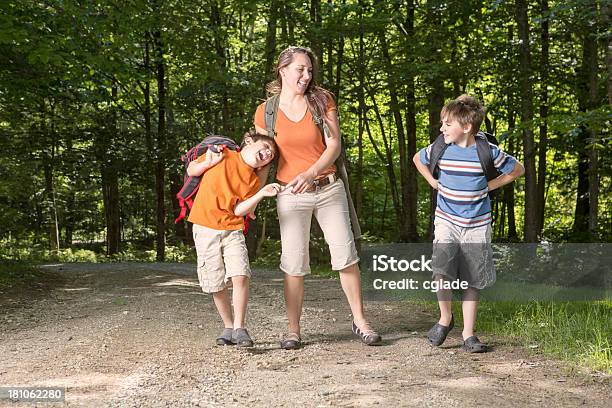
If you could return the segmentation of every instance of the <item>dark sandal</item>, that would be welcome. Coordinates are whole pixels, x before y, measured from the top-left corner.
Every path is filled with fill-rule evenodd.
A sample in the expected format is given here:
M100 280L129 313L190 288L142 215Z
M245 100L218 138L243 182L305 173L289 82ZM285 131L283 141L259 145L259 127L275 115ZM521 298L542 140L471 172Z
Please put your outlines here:
M232 341L232 335L233 329L231 328L224 328L223 332L222 333L216 340L216 344L220 346L227 345L233 345Z
M280 343L280 347L285 350L292 350L299 349L301 346L301 339L299 334L297 333L288 333Z
M463 349L468 352L471 353L482 353L487 351L487 346L483 343L475 336L472 336L464 340Z
M427 337L429 341L432 346L439 346L443 344L448 334L454 326L454 317L452 314L451 319L449 326L444 326L438 323L435 324L428 332Z
M253 342L248 332L245 328L238 328L233 330L232 339L232 343L236 344L239 347L252 347L254 343Z
M356 335L360 337L363 343L369 346L376 346L382 344L382 338L378 333L373 330L367 330L363 331L359 329L353 320L352 327L352 332Z

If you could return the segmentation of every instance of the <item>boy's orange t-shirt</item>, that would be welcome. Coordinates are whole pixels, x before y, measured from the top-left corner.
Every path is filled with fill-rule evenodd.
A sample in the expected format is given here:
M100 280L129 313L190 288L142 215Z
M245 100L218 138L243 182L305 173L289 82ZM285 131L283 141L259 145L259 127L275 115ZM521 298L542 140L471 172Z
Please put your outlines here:
M326 149L319 129L314 122L309 108L301 121L295 122L288 118L280 107L277 114L275 126L277 134L275 140L280 152L276 177L282 183L287 183L306 170L316 162ZM255 126L266 129L264 116L265 102L258 106L254 119ZM319 175L321 176L329 175L337 170L333 164ZM335 103L331 100L327 107L327 111L336 110Z
M234 209L238 202L243 201L257 193L260 183L254 169L244 162L240 153L226 149L223 153L223 159L213 167L204 172L201 182L188 218L189 222L218 230L241 230L244 226L243 217L234 215ZM201 155L196 161L201 162L205 159L205 155Z

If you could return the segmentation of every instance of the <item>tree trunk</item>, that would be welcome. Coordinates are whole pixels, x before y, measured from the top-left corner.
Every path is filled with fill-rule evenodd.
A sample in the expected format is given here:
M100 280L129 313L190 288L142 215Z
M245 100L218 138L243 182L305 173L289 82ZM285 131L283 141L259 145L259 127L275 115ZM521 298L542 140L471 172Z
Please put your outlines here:
M227 58L225 46L225 38L222 37L220 28L223 26L222 15L223 11L216 1L213 1L211 5L211 14L210 16L211 22L214 28L214 47L216 54L216 60L217 68L223 72L227 72ZM232 134L234 129L233 128L232 114L230 110L228 93L226 86L221 86L221 121L222 129L221 133L225 135Z
M287 20L288 38L288 44L295 44L295 37L296 19L294 15L293 8L291 5L284 3L284 15Z
M336 72L335 78L334 85L332 89L335 95L338 102L340 101L341 93L340 95L341 89L341 81L342 77L341 75L343 67L344 48L345 44L344 37L341 33L338 43L338 47L336 61Z
M594 149L593 141L595 136L592 130L583 125L579 134L578 151L578 183L573 232L579 237L583 236L587 231L592 232L596 229L597 221L598 182L597 169L597 153ZM580 111L585 112L597 108L597 54L596 29L594 24L585 23L581 28L583 47L582 64L579 71L576 91ZM590 4L591 13L595 14L595 4Z
M76 185L71 185L67 194L66 203L64 213L64 226L63 246L69 248L72 246L74 227L75 229L76 213L75 209L76 205L76 195L75 191ZM73 137L71 131L66 135L65 146L65 156L70 157L74 156L73 141Z
M594 129L591 129L591 138L588 144L589 167L588 171L589 181L589 216L588 229L591 240L596 239L598 220L599 188L599 177L597 141L599 138ZM599 103L598 86L598 59L597 40L598 34L596 29L589 33L590 39L586 40L591 41L595 49L589 54L588 69L588 91L589 109L596 109ZM597 15L597 5L593 1L590 5L593 15ZM602 8L603 13L608 11Z
M75 194L74 190L71 190L68 195L66 202L66 207L64 223L64 230L63 245L66 247L71 247L73 243L73 236L75 224L75 209L76 205Z
M364 155L363 144L364 122L364 118L366 114L363 90L365 79L365 68L363 63L360 63L357 69L358 83L357 89L358 107L358 159L356 167L356 172L355 203L355 208L358 219L363 220L363 199L364 195L363 186L363 163ZM357 60L362 62L365 61L364 25L363 18L363 0L360 0L358 9L359 25L359 52Z
M49 246L52 251L59 251L60 247L59 230L59 226L55 193L53 178L53 161L51 157L45 154L43 157L44 176L45 182L45 193L49 215L48 226Z
M175 165L170 167L170 174L169 178L170 184L170 196L172 205L173 215L178 215L181 209L178 200L176 197L183 185L183 177L184 167L181 165ZM175 130L175 122L173 110L170 103L166 108L167 124L166 138L167 140L167 151L170 153L167 159L171 162L178 163L172 159L177 156L170 152L178 152L179 148ZM192 239L187 234L186 227L187 221L183 219L183 222L173 223L174 235L178 240L184 244L191 243Z
M44 139L48 141L48 145L43 148L42 155L43 167L45 186L45 207L48 215L46 222L48 227L49 247L52 251L59 251L60 247L59 224L53 173L54 169L56 144L57 144L55 132L47 127L47 116L48 114L46 101L43 99L41 106L41 133ZM53 108L51 108L51 117L53 114Z
M577 176L578 180L575 211L574 215L573 234L579 239L584 239L588 228L589 209L590 207L589 198L589 179L588 175L589 163L589 158L587 152L587 143L590 133L586 127L582 126L579 131L578 142L575 147L578 152L578 172Z
M443 82L441 78L433 78L429 85L430 85L430 92L428 96L428 131L430 143L434 141L440 133L440 120L441 110L444 104L444 93ZM428 239L433 239L433 223L435 211L437 207L437 191L430 188L430 214L427 233Z
M417 171L412 159L417 151L416 143L417 139L416 109L415 86L415 79L412 72L414 33L414 0L407 1L407 11L404 26L406 34L405 43L408 56L408 70L406 74L406 114L405 118L406 124L407 152L406 158L407 162L406 184L406 195L407 199L404 203L406 222L406 227L410 241L418 241L419 237L417 228L418 224L418 194Z
M113 107L110 113L109 127L106 131L108 136L107 143L107 159L102 172L103 193L105 204L105 212L107 228L107 255L113 255L119 252L121 235L120 224L120 213L119 209L120 205L119 179L118 170L118 161L111 147L111 141L117 137L118 128L117 123L117 116ZM117 86L113 85L111 90L113 102L117 100Z
M537 226L536 233L539 237L543 230L545 214L546 165L548 130L547 124L548 116L548 88L549 54L549 15L548 0L541 0L541 16L542 20L541 33L541 38L540 87L540 117L539 136L538 155L537 196Z
M518 241L518 236L516 227L515 210L515 200L514 183L511 183L503 187L503 195L507 210L508 229L508 233L507 237L509 242ZM508 103L508 121L509 131L515 127L515 114L512 107L512 103ZM514 138L509 139L507 154L514 155L515 150L514 145Z
M114 103L118 100L117 86L114 82L111 86L111 99L112 103L108 111L100 113L98 120L99 122L96 137L94 141L94 154L99 167L101 182L104 216L106 231L105 244L106 242L106 255L113 255L119 252L121 235L120 224L120 212L119 210L120 202L118 164L117 154L114 150L113 141L117 136L118 129Z
M612 106L612 42L609 35L606 35L604 43L605 51L604 55L607 74L607 90L608 104ZM610 27L611 22L612 18L612 3L608 2L602 2L602 16L604 27Z
M276 56L276 30L277 22L280 12L280 0L272 0L270 4L270 8L267 26L266 36L265 57L266 58L264 70L265 78L273 76L274 63ZM264 97L267 95L265 90L266 84L264 79L263 92Z
M325 81L322 77L322 82L327 85L332 92L337 95L334 88L334 59L333 55L335 39L333 35L326 35L324 40L326 47L327 58L326 59L325 66L320 68L325 68L327 71ZM327 11L332 7L331 0L327 0ZM327 17L329 20L331 16L329 14ZM332 12L331 12L333 17L333 10ZM329 25L330 23L326 23Z
M145 45L144 67L146 79L143 89L144 105L144 110L143 114L144 118L145 134L145 143L147 150L146 154L147 160L146 166L149 170L149 174L155 174L155 168L156 156L153 143L151 117L151 95L149 74L150 76L152 72L151 69L150 50L151 40L152 37L150 32L146 32L144 43ZM148 232L149 228L149 214L148 205L146 205L143 214L143 230ZM154 190L153 185L149 182L150 178L147 178L147 190ZM145 232L146 236L144 238L148 241L148 233Z
M534 139L532 127L533 115L533 86L531 77L532 73L531 62L531 56L529 46L529 26L526 0L516 0L516 18L518 29L520 42L519 51L519 60L521 99L521 121L524 128L523 133L523 142L525 177L524 240L527 242L537 242L538 238L537 233L537 187L534 144Z
M507 240L511 242L518 241L518 236L516 227L515 210L515 196L514 183L504 186L503 192L504 202L506 210L508 225ZM509 132L515 128L516 124L515 99L514 94L515 93L510 90L507 97L508 129ZM516 157L515 154L520 148L515 148L514 139L512 136L508 142L507 153ZM514 40L513 31L513 26L509 24L508 31L508 44L513 44ZM509 53L513 52L510 48Z
M588 171L589 177L589 222L588 229L592 239L596 238L598 222L599 187L598 152L595 145L593 143L589 148L589 167Z
M156 258L159 263L165 261L165 218L166 214L165 207L165 167L166 145L166 85L164 55L163 45L160 30L153 33L156 58L157 84L158 90L158 117L157 140L155 159L155 180L156 202Z
M434 141L440 133L439 131L441 118L441 110L444 104L444 76L437 70L427 74L427 84L429 89L428 100L428 130L430 143ZM430 1L427 6L426 18L427 24L432 30L436 30L441 24L441 19L439 13L431 7L435 5ZM433 224L434 216L437 205L437 191L430 189L430 214L427 233L428 239L433 239ZM445 60L441 56L440 50L434 46L430 51L427 60L432 66Z
M320 37L322 26L322 21L320 0L310 0L310 26L311 28L308 32L308 36L310 47L318 61L319 68L320 68L315 79L319 83L321 83L324 64L323 59L323 50L321 44L321 37Z
M119 179L117 171L113 163L107 165L103 165L102 175L103 200L106 225L106 251L108 255L113 255L119 253L120 241L121 237L120 232L119 189Z

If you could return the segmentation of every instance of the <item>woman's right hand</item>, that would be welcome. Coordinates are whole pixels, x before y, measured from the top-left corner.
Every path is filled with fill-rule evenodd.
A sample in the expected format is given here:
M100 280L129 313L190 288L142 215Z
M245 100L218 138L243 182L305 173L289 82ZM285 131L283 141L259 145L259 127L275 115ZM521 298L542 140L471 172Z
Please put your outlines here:
M291 188L291 192L294 194L300 194L306 192L312 185L315 179L315 174L310 170L305 171L299 174L285 186L285 189Z

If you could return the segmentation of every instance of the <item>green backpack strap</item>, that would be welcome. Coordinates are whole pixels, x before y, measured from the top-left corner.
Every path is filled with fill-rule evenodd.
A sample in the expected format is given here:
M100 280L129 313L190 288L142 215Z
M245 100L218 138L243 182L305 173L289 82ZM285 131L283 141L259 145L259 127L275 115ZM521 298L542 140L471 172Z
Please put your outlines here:
M264 119L266 131L268 136L274 138L276 137L275 125L279 103L280 95L278 94L267 99L264 106ZM277 164L272 164L269 169L268 176L267 178L268 182L274 182L276 178Z
M355 240L359 240L362 236L359 221L357 216L349 186L349 179L346 164L344 146L342 142L342 138L340 136L341 150L340 154L334 163L336 166L339 177L344 183L349 209L350 220L352 225ZM329 134L329 128L327 124L320 114L314 108L311 113L313 120L319 129L323 140L323 144L326 145L326 139Z
M264 117L265 125L268 136L272 137L276 136L275 126L280 97L280 93L267 99L264 106Z

